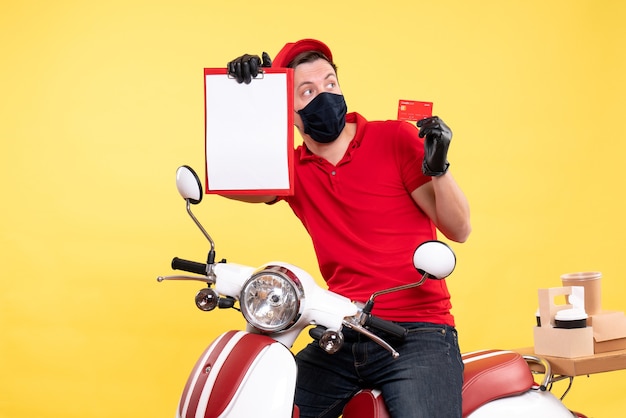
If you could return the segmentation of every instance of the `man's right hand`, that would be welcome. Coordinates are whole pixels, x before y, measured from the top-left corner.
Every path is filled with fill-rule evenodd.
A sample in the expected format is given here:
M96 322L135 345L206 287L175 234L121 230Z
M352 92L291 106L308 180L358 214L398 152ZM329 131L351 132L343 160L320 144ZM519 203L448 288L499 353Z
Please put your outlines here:
M255 78L263 70L260 68L267 68L271 67L272 62L268 53L264 52L262 54L262 59L257 55L253 55L245 54L231 61L227 65L227 70L229 75L235 78L238 83L250 84L252 78Z

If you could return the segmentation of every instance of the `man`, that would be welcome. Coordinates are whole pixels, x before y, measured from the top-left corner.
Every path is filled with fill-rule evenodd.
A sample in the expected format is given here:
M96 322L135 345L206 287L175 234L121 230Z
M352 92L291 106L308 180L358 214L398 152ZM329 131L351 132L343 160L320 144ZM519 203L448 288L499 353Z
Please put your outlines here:
M244 201L272 203L281 200L287 202L311 236L322 276L331 290L356 301L366 301L373 292L417 281L420 277L411 264L412 251L422 242L435 239L437 229L451 240L464 243L471 231L468 202L450 173L447 153L452 134L447 125L436 116L418 122L419 131L410 123L399 121L367 121L357 113L349 113L339 84L331 50L324 43L310 38L286 44L271 64L269 55L244 55L228 63L228 72L241 83L249 83L266 66L294 68L294 122L304 142L294 152L294 194L290 196L227 196ZM410 331L404 341L391 341L400 355L395 361L381 346L349 330L345 331L346 342L339 352L329 355L314 342L297 354L299 373L296 401L302 417L338 417L349 398L361 388L380 388L392 418L419 417L436 418L461 417L462 364L446 281L427 280L422 287L378 297L373 313L381 318L397 322Z

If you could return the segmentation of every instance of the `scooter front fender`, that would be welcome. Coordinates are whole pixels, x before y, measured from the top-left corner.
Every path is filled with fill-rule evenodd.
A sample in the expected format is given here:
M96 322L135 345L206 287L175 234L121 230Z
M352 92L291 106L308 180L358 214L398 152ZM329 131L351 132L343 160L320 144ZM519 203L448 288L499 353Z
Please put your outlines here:
M177 418L223 418L246 417L270 418L292 417L297 370L294 357L290 350L282 344L266 336L242 331L228 331L217 338L204 352L198 360L187 381L177 409Z

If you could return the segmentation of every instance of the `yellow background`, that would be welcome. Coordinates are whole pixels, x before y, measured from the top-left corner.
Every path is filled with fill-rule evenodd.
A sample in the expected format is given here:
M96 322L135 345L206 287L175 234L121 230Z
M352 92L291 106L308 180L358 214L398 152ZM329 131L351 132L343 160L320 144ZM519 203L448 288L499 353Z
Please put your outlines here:
M189 219L173 184L176 167L188 163L203 173L203 67L221 67L243 52L275 54L285 42L312 36L326 41L334 51L349 108L371 119L395 118L398 99L434 101L434 109L452 128L455 135L450 151L451 169L471 201L474 232L466 244L454 246L459 260L456 272L449 279L463 352L483 348L513 348L531 345L537 288L559 286L562 272L602 270L604 308L626 311L624 249L619 240L626 234L624 186L626 59L624 54L626 7L620 0L438 1L185 1L22 1L4 1L0 7L0 120L2 189L0 303L0 417L172 417L187 374L201 351L218 333L242 323L234 311L202 313L192 304L198 283L156 283L155 276L168 273L171 256L203 260L208 246ZM248 205L209 195L196 212L217 242L218 257L255 266L276 258L294 263L319 276L308 237L284 203L273 207ZM622 417L626 411L623 383L625 371L576 378L565 404L592 417Z

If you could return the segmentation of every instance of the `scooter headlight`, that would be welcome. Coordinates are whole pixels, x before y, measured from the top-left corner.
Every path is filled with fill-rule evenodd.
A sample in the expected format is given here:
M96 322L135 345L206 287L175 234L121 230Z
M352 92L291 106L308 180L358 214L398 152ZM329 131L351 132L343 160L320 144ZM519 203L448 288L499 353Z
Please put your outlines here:
M276 332L284 330L292 326L300 316L301 300L304 296L301 284L294 273L284 267L278 266L268 266L257 272L248 279L242 289L240 300L241 310L245 318L250 325L264 332Z

